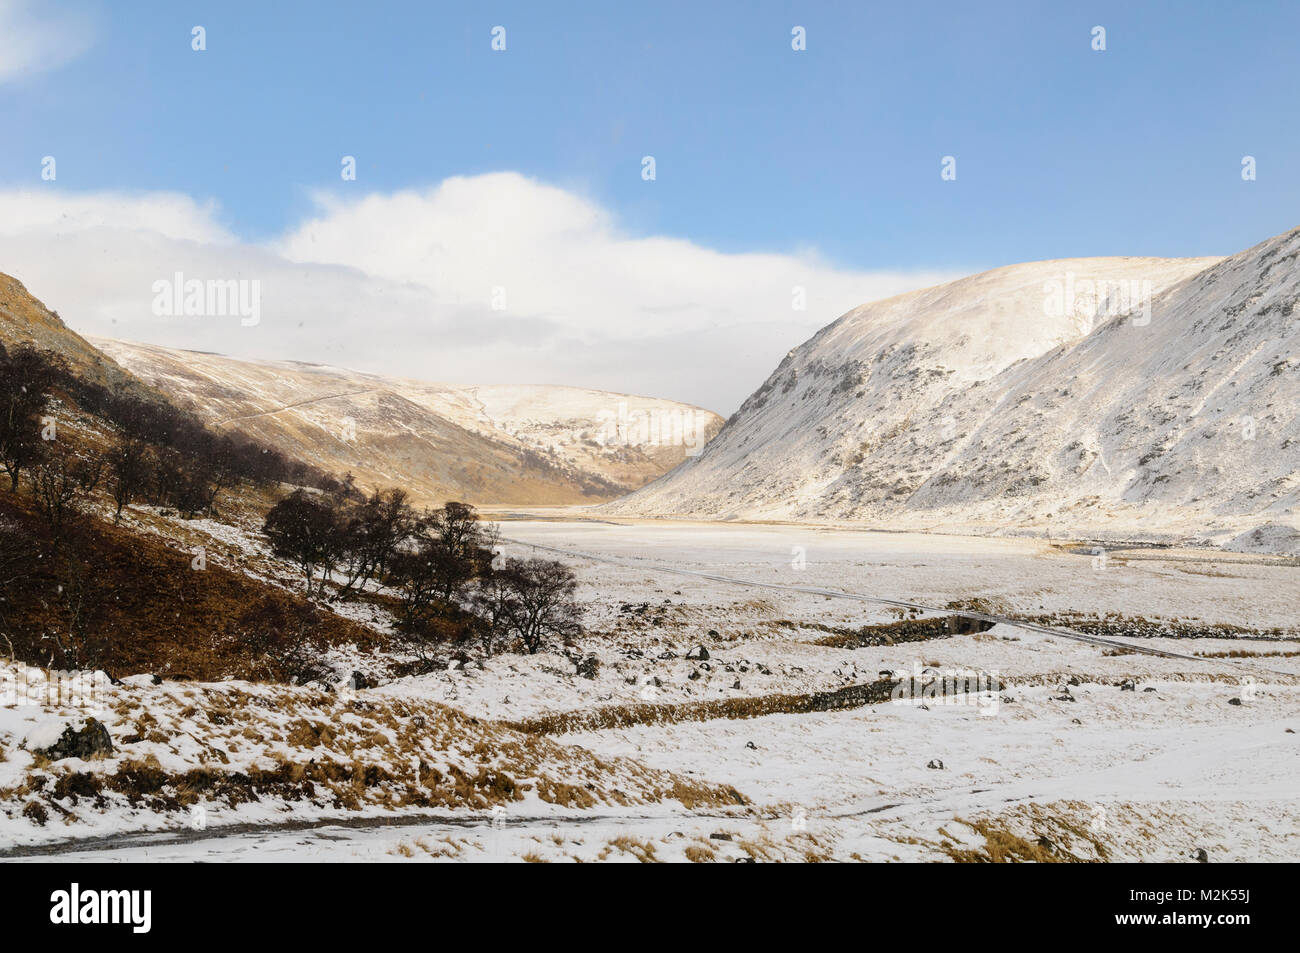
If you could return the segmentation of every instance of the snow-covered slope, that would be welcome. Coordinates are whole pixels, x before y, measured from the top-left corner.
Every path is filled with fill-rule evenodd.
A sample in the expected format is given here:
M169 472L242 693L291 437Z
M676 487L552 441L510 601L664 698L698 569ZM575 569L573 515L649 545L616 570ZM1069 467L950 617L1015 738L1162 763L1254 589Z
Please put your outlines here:
M1294 526L1300 494L1300 358L1295 357L1300 330L1299 229L1224 260L1097 259L1061 260L1012 266L857 308L793 351L699 457L608 509L629 514L826 521L859 520L892 527L1021 528L1052 532L1153 537L1167 534L1224 540L1268 522Z
M352 472L362 487L403 486L420 502L437 503L453 498L478 503L571 503L607 500L647 483L698 450L721 426L721 419L711 412L672 401L565 387L518 386L462 387L367 374L336 367L288 362L243 361L211 354L94 338L95 346L218 429L234 428L300 459L336 473Z

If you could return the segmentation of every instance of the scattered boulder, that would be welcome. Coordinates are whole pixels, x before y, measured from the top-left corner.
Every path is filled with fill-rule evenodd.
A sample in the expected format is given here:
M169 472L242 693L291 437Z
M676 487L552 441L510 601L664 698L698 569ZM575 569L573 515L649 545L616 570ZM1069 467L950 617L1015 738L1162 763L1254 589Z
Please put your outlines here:
M1149 686L1145 688L1144 687L1143 692L1146 693L1153 693L1157 692L1157 688Z
M1208 855L1206 850L1202 848L1198 848L1194 853L1196 861L1200 863L1208 863Z
M359 690L373 687L372 683L367 678L364 673L358 671L354 671L348 680L347 687L352 690ZM455 660L459 662L462 660Z
M589 679L595 679L599 671L600 663L596 655L592 654L574 660L576 674L581 677Z
M1125 679L1120 685L1120 691L1129 691L1131 692L1136 690L1136 682L1132 679Z
M757 750L757 746L753 741L748 741L745 746L748 749L753 750Z
M730 841L733 839L731 834L724 832L715 832L710 835L710 839L722 841Z
M698 680L701 676L698 670L693 669L688 675L688 679L693 681Z
M741 683L739 679L736 679L731 687L736 690L741 689Z
M708 637L713 637L715 638L719 636L718 630L714 629L710 629L707 633Z
M1067 686L1080 686L1082 683L1080 679L1076 676L1071 675L1067 680Z
M933 759L927 763L927 768L931 769L944 770L944 763L939 759Z
M81 721L66 722L58 720L44 722L34 728L25 740L28 751L41 753L52 761L73 758L87 760L97 754L112 754L114 749L108 729L98 719L87 717Z
M1238 706L1242 705L1242 699L1239 697L1233 697L1228 700L1228 704L1231 705Z
M702 644L697 646L697 649L687 653L686 657L692 659L697 659L702 661L706 661L711 657L709 652Z

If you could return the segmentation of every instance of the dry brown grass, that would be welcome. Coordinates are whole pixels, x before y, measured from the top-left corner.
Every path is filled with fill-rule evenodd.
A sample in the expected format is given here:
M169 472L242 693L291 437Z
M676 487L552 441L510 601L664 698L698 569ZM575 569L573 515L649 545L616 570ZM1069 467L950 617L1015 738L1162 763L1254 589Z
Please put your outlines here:
M309 690L273 687L246 688L200 685L182 690L166 683L153 689L136 689L108 699L116 754L71 771L36 754L23 753L29 761L23 782L0 793L5 801L35 796L48 803L70 794L82 808L100 809L110 800L155 813L180 811L200 801L231 806L270 798L288 803L305 802L345 812L368 807L487 810L535 797L544 802L578 808L606 805L630 806L676 800L688 808L738 806L748 802L736 789L687 778L624 758L600 758L588 750L521 733L432 702L340 696ZM190 710L227 713L198 732L184 714ZM155 752L161 750L190 760L184 770L163 767ZM231 757L237 743L250 751Z
M1072 863L1103 862L1109 860L1109 852L1104 842L1088 829L1087 821L1076 821L1074 814L1086 814L1086 806L1071 801L1052 805L1025 805L1003 815L969 820L956 817L955 822L963 825L984 839L984 844L978 847L962 846L945 828L940 828L941 839L936 847L954 861L960 863Z
M227 678L254 679L282 677L267 666L266 654L248 639L249 631L264 631L269 620L313 619L303 627L304 638L317 646L354 645L365 652L380 648L386 640L378 632L326 609L313 611L300 596L209 561L205 570L191 569L192 552L167 540L91 518L80 524L77 561L94 568L85 585L85 607L92 621L85 637L95 654L89 661L111 673L168 672L170 677L214 681ZM63 594L67 582L63 568L41 563L11 594L7 613L17 660L38 666L49 662L49 633L58 633L67 641L70 622ZM34 537L42 532L29 497L0 491L0 517L23 527ZM64 659L55 659L56 667L74 667ZM195 620L201 620L202 637L195 636Z
M655 845L651 842L627 836L623 836L611 839L598 855L598 859L606 860L614 849L632 856L641 863L661 863L656 854Z

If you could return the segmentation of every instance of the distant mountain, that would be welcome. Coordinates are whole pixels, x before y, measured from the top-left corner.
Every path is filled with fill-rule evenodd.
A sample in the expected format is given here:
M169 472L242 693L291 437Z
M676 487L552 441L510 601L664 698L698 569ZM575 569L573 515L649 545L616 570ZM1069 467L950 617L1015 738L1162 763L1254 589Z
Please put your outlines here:
M218 430L234 429L294 457L335 473L352 472L362 487L403 486L418 500L432 504L458 498L474 503L555 504L609 500L638 487L673 468L718 431L723 421L714 413L671 401L566 387L526 386L455 386L368 374L336 367L289 362L242 361L217 355L95 338L92 343L116 361Z
M614 513L704 518L857 521L886 527L1192 538L1244 546L1252 539L1294 539L1300 480L1300 229L1228 258L1173 260L1130 258L1061 260L1011 266L856 308L792 351L699 456L639 492L604 508Z

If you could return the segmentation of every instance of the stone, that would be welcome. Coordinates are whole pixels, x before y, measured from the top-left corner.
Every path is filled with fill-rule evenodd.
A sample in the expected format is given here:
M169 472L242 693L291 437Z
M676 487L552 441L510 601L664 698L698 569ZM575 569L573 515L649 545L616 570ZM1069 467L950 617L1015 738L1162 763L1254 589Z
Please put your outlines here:
M88 716L84 721L65 723L57 737L51 737L58 726L46 724L37 727L26 739L30 751L39 752L54 761L70 758L88 759L95 755L114 753L111 737L106 727L99 720Z

